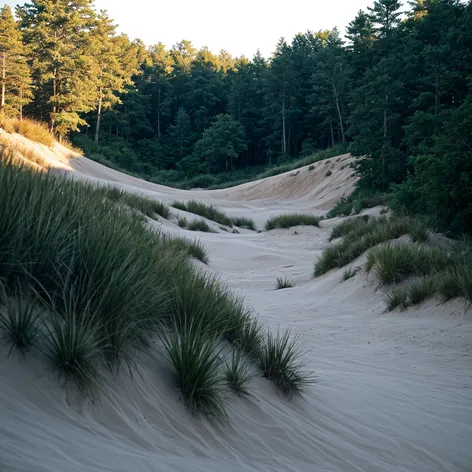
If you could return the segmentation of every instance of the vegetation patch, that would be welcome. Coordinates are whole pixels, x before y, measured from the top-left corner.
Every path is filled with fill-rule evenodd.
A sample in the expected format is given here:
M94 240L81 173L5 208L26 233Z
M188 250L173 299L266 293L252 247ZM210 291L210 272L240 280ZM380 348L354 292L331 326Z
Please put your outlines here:
M303 364L300 360L303 354L298 345L298 336L292 338L289 331L283 332L277 331L276 335L269 331L266 335L260 354L258 362L264 376L274 382L278 390L288 397L295 395L302 395L306 388L315 381L311 372L306 371Z
M246 217L237 217L232 219L234 226L235 226L252 230L256 230L258 228L256 228L254 220L250 218Z
M276 279L275 289L278 290L283 289L290 288L295 286L294 282L289 279L286 277L280 277Z
M206 222L205 220L201 219L196 219L189 224L187 228L188 230L193 231L210 232L214 232Z
M248 362L242 351L238 349L234 349L230 361L226 360L225 373L226 381L231 390L240 396L248 395L248 384L250 380L250 370Z
M161 202L151 198L131 193L120 189L116 187L97 187L97 193L102 194L104 198L106 198L115 203L125 205L140 212L149 217L155 219L157 215L167 219L170 215L169 207Z
M323 218L318 216L302 213L295 213L291 214L284 214L272 217L267 220L265 226L266 231L278 228L289 228L293 226L306 225L317 226L318 228L320 222Z
M17 133L31 140L45 145L50 147L54 144L54 139L45 125L36 121L29 119L25 119L21 120L13 118L9 118L3 115L0 115L0 127L4 129L6 132L13 133Z
M350 267L343 272L342 276L342 280L343 282L352 278L359 272L360 268L358 267L354 268Z
M185 203L185 202L174 201L171 205L173 207L180 210L185 211L196 214L205 218L212 221L231 227L233 226L233 222L231 218L227 217L225 213L219 210L212 205L208 205L204 203L194 200L192 200Z

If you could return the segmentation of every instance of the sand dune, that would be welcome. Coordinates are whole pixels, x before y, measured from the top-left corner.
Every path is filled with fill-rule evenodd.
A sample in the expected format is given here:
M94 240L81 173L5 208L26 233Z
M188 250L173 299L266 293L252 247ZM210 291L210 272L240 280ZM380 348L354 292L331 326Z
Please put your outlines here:
M229 406L230 426L220 427L193 418L186 411L154 360L142 356L138 374L131 380L124 370L96 404L70 395L56 384L42 365L14 356L0 360L0 471L5 472L41 472L242 471L276 471L463 472L472 471L472 378L471 373L472 319L459 302L439 306L435 299L414 310L384 314L383 295L365 272L341 284L341 271L333 271L318 279L311 279L313 261L327 244L327 236L334 221L325 221L322 228L303 227L259 233L244 231L240 234L198 234L210 253L210 269L247 297L247 302L255 307L262 322L273 327L291 326L307 350L307 363L319 380L303 399L286 401L274 392L273 386L260 377L253 380L253 397L246 399L231 398ZM338 198L351 190L354 181L348 155L315 164L315 169L302 168L297 175L285 174L219 191L183 191L149 183L107 168L85 158L69 159L70 152L57 145L48 155L50 165L75 177L112 184L166 201L199 198L226 210L230 216L251 216L260 227L268 216L285 211L311 211L322 214ZM275 278L286 275L298 283L294 288L274 292ZM165 231L184 232L170 221L161 222Z

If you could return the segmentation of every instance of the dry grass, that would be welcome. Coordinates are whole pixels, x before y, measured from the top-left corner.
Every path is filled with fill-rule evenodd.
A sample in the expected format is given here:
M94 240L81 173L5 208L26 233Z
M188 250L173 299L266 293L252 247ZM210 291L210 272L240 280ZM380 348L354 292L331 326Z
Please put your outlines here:
M13 133L17 133L31 140L45 145L49 147L53 145L54 139L45 125L36 121L29 119L20 120L3 116L0 119L0 127L4 129L6 132Z

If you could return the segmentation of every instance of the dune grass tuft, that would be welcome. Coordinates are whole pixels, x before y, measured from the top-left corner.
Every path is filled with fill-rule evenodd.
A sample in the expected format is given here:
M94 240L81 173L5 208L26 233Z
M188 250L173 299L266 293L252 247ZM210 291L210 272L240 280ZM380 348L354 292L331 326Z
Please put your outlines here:
M163 340L166 358L174 373L176 385L180 391L184 402L192 413L212 417L223 422L227 420L224 402L224 383L225 377L221 367L221 351L216 342L204 334L204 329L196 323L189 322L182 326L175 326L172 332L163 335Z
M226 381L231 390L240 396L247 395L249 394L247 386L250 380L250 372L248 362L242 351L238 349L234 349L230 359L226 361L225 372Z
M265 226L266 231L278 228L289 228L293 226L305 225L312 226L319 226L319 224L322 219L322 217L317 216L309 214L299 213L294 213L292 214L284 214L276 216L270 218L266 221Z
M341 223L333 228L330 236L330 240L341 238L341 240L326 248L315 263L314 274L315 277L319 276L334 268L339 268L347 265L369 249L382 243L399 237L415 230L419 233L419 226L415 219L404 216L393 216L389 218L384 216L367 218L363 217L352 218ZM415 237L419 237L417 233Z
M166 246L173 248L177 252L181 252L185 254L198 260L207 265L209 264L209 258L208 251L203 244L199 240L195 240L191 241L185 238L176 236L170 237L162 235L162 239L166 241Z
M233 226L233 222L231 218L227 217L225 213L219 210L212 205L208 205L202 202L194 200L191 200L185 203L185 202L174 201L171 206L178 209L199 215L209 220L231 227Z
M351 278L352 278L358 273L360 269L359 267L353 268L354 267L350 267L344 271L342 275L342 281L346 281Z
M387 306L388 311L392 311L399 307L403 310L408 308L408 292L406 288L402 287L396 287L386 295L385 302Z
M182 228L187 228L188 226L188 221L186 217L179 217L178 220L178 226Z
M212 232L214 232L206 222L206 221L202 219L199 219L195 220L189 224L187 229L191 231Z
M45 333L41 340L40 349L48 360L51 367L56 374L67 383L73 382L81 391L86 392L101 385L100 370L102 352L98 328L72 315L65 318L52 314L49 320L44 324Z
M419 279L410 283L406 288L408 297L408 301L410 305L416 305L421 303L425 300L431 297L435 294L436 290L435 280L431 276L427 276Z
M155 219L157 215L167 219L169 217L170 213L169 207L161 202L148 197L134 194L120 189L116 187L100 187L97 191L103 194L105 198L106 198L113 202L124 205L139 211L149 217Z
M250 218L246 217L237 217L232 219L233 221L233 225L242 228L244 228L252 230L256 230L258 228L256 228L254 220Z
M276 279L275 290L290 288L295 286L294 282L289 279L286 277L280 277Z
M279 391L280 391L289 398L295 395L300 396L304 393L308 386L314 382L314 378L310 372L304 370L304 365L301 360L303 353L299 348L299 336L291 337L290 330L283 332L278 331L274 334L268 331L263 342L258 363L265 377L273 381Z
M0 309L0 324L1 336L10 347L8 354L9 356L14 349L18 349L24 355L28 349L34 346L38 339L40 319L39 318L40 311L37 305L31 297L25 296L12 299L5 298L5 306Z
M345 236L352 232L365 228L369 219L368 215L357 217L347 219L343 221L334 227L331 232L329 237L329 241Z
M444 269L448 263L447 255L440 248L417 245L391 244L374 248L368 253L368 268L374 268L379 278L381 284L388 284L402 281L408 276L414 274L421 275L425 275L434 273Z

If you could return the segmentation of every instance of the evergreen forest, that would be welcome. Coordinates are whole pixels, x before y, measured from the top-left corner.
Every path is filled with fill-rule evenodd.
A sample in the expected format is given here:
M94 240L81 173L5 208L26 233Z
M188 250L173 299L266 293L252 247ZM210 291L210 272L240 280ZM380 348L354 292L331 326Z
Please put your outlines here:
M360 176L356 195L387 195L390 206L427 217L437 228L455 234L472 233L472 1L446 0L415 0L404 4L397 0L374 0L371 6L351 20L344 37L336 28L297 34L293 39L281 38L269 59L258 53L252 58L232 57L225 49L215 53L206 48L197 50L188 39L170 46L159 43L149 46L118 33L114 20L104 11L97 12L93 0L33 0L15 8L4 6L0 13L1 120L30 118L44 123L57 139L71 141L90 158L155 182L187 188L221 186L250 179L266 170L312 156L331 147L323 156L349 152L356 157L353 171Z

